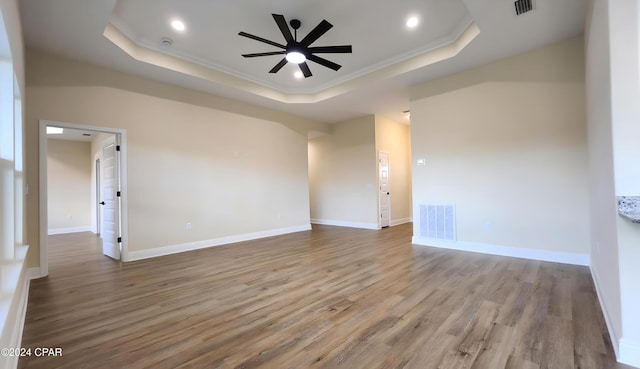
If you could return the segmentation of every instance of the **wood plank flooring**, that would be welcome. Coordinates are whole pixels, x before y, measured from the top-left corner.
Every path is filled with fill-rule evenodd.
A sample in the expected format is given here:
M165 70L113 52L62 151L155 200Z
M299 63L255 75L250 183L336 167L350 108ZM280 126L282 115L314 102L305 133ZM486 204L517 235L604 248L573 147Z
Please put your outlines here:
M314 225L314 230L129 263L116 262L101 255L96 236L86 233L50 237L49 263L50 277L32 281L22 347L62 347L63 357L24 357L19 362L19 368L304 368L320 369L337 368L362 369L411 368L527 369L568 368L595 369L622 368L615 360L588 268L423 247L411 246L411 224L375 231Z

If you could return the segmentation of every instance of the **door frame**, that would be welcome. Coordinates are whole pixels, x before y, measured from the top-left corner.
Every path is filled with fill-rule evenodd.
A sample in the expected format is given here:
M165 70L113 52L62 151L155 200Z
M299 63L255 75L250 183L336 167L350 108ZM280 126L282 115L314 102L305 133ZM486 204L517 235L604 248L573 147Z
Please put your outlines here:
M95 208L95 233L100 236L102 227L101 226L102 216L101 212L102 212L101 208L99 205L102 193L101 188L102 184L101 167L101 153L97 153L93 159L94 163L95 177L95 195L93 199L94 204Z
M377 161L376 165L377 173L377 188L378 208L378 212L377 216L378 220L378 228L382 230L382 224L381 220L382 212L382 208L381 204L382 200L380 193L381 193L380 188L380 154L387 154L388 180L389 190L391 182L390 169L390 152L383 150L378 150L377 155ZM391 227L391 198L389 195L389 202L388 206L389 212L389 223L388 227Z
M120 173L121 201L121 235L122 239L121 248L121 261L125 262L129 261L128 248L128 202L127 179L127 139L126 130L107 127L92 126L47 120L39 120L39 219L40 273L39 277L44 277L48 275L48 222L47 149L47 140L46 127L49 125L63 128L84 130L99 133L116 134L120 139L120 164L119 169Z

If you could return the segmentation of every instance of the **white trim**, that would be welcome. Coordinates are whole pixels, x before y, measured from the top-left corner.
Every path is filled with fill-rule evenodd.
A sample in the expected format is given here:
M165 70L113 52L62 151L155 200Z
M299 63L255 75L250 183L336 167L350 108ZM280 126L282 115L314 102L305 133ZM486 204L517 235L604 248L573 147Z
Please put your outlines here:
M496 255L536 260L586 266L590 265L590 254L583 254L562 252L506 246L464 242L456 242L413 236L412 243L417 245L434 247L473 252Z
M25 270L18 282L16 292L14 295L15 303L17 303L17 307L15 317L17 318L11 323L14 323L5 325L5 330L9 335L8 347L21 347L22 337L26 314L29 293L30 279L27 277L28 271ZM17 368L19 357L15 356L0 358L0 366L7 368ZM8 319L6 323L10 323L12 321ZM11 313L11 307L9 311Z
M44 120L39 120L39 127L39 203L40 237L39 241L40 255L40 276L44 277L48 275L48 252L47 248L48 226L48 213L47 202L48 198L47 183L47 147L46 126L51 125L64 128L75 129L119 135L120 139L119 143L121 147L120 155L121 161L120 170L121 190L122 194L121 199L121 219L122 253L121 257L122 261L128 261L128 202L127 179L127 139L126 130L108 127L102 127L61 122Z
M230 236L213 239L173 245L165 246L151 249L135 251L130 251L128 257L128 261L134 261L184 252L212 247L269 237L298 232L311 230L311 224L309 224L277 229Z
M353 222L334 220L324 219L320 219L312 218L311 221L312 224L325 225L345 227L356 228L366 229L379 230L380 228L378 224L373 223Z
M387 154L387 162L388 174L387 172L388 193L391 192L391 184L390 161L390 152L383 150L378 150L377 153L376 171L377 175L377 198L378 202L377 215L377 222L378 220L377 229L382 228L382 210L381 201L382 199L380 195L381 191L380 174L380 154ZM389 226L393 226L391 215L391 196L389 196L389 204L388 208L389 214Z
M40 256L39 260L40 270L40 275L44 276L48 275L48 252L47 247L48 225L48 212L47 167L47 142L46 129L47 123L41 120L39 123L39 221L40 229L39 246Z
M97 173L96 163L99 161L102 166L102 150L96 152L92 159L92 169L91 188L92 197L91 204L92 220L91 231L95 234L99 234L99 229L98 218L97 214L99 210L98 205L100 194L98 190L98 186L99 184L97 179L100 175L100 173Z
M616 357L618 358L620 357L619 344L620 340L612 326L609 312L607 306L604 302L597 276L592 266L590 266L590 272L593 281L600 306L604 316L605 322Z
M623 338L619 340L619 351L618 362L636 367L640 367L640 342L627 339Z
M391 226L395 226L412 222L411 218L407 217L408 218L402 218L394 220L391 220L390 225Z
M85 232L92 232L92 226L84 226L82 227L58 228L48 230L48 235L66 234L70 233Z
M29 280L38 279L46 276L41 275L41 269L38 267L34 267L36 268L30 268L26 270L26 278Z

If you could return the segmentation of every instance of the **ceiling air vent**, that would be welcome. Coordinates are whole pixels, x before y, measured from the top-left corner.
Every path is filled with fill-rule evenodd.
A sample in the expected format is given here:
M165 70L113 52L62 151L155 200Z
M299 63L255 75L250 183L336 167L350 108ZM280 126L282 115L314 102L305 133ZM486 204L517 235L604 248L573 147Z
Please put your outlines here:
M528 12L532 10L532 0L518 0L514 2L514 3L516 14L518 16Z

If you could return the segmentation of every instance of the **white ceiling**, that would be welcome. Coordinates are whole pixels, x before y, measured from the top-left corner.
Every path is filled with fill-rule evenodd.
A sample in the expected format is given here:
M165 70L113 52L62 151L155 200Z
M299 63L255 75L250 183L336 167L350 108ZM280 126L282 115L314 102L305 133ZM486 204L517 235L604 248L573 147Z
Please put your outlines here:
M262 2L242 0L20 0L26 46L128 73L235 99L325 122L335 122L367 114L378 114L400 122L408 121L402 111L409 109L408 87L412 85L526 51L580 34L583 30L586 7L585 0L534 0L533 12L515 17L513 0L397 0L392 2L360 0L343 1L277 0ZM295 17L303 23L297 35L299 41L324 18L335 26L311 46L353 45L353 54L324 54L320 56L342 65L339 72L308 62L314 76L304 79L293 78L297 65L288 64L276 74L267 73L282 57L278 55L244 59L241 54L279 50L273 46L237 35L242 31L280 43L286 43L271 14L283 14L287 21ZM188 27L182 32L174 31L169 24L173 19L181 19ZM418 27L409 30L404 23L412 14L420 19ZM161 37L170 37L174 43L169 47L162 45Z

